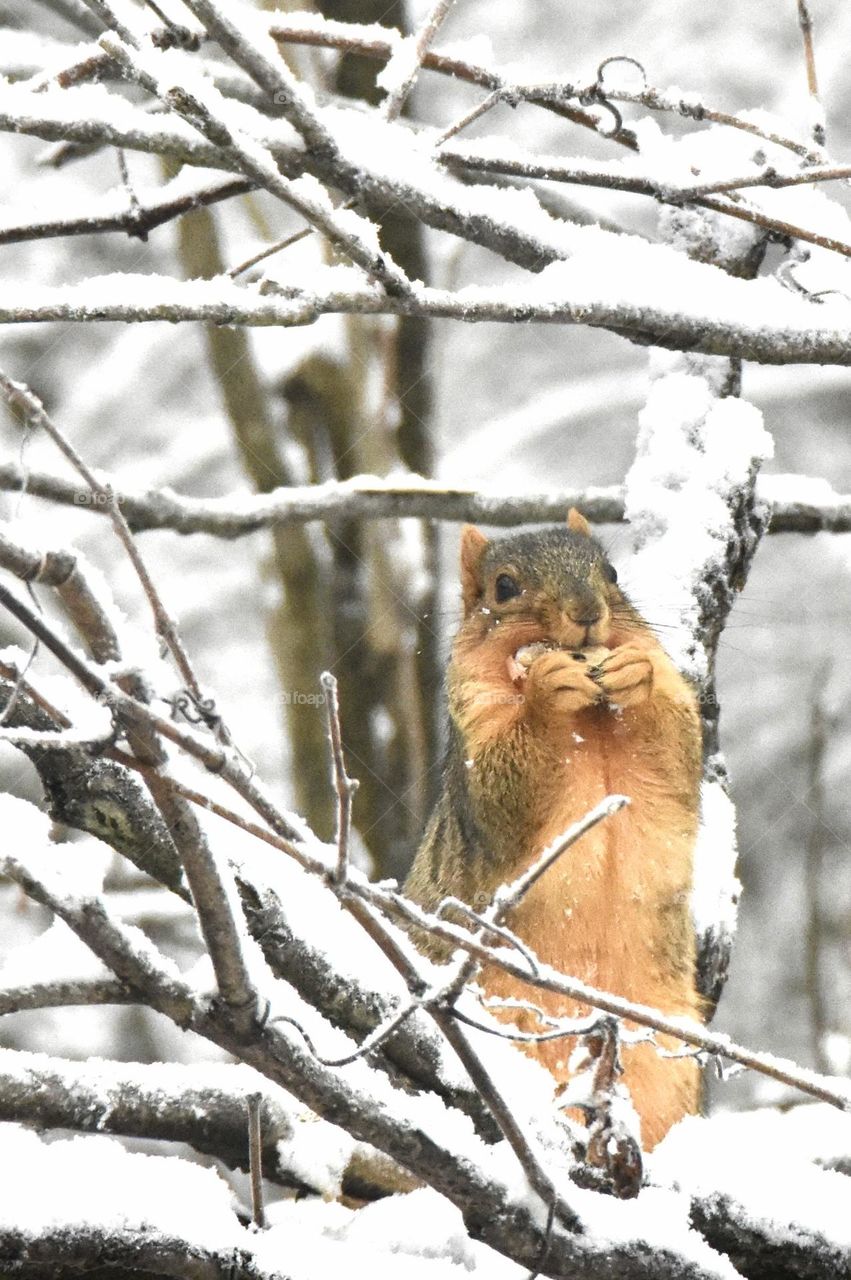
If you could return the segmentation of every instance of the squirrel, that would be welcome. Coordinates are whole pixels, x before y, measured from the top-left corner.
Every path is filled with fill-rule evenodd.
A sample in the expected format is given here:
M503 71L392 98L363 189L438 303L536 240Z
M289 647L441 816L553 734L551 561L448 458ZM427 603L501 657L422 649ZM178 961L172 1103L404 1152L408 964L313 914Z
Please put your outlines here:
M483 910L501 884L514 879L555 839L609 793L624 793L632 803L589 831L546 872L504 922L542 961L589 984L673 1015L702 1016L690 906L693 852L698 826L702 736L696 695L617 583L617 573L582 515L572 507L566 525L490 540L472 525L464 526L461 539L461 581L464 613L448 666L449 734L441 793L405 884L407 895L430 910L450 895ZM649 1152L678 1120L700 1108L700 1072L694 1057L661 1056L658 1048L679 1051L680 1043L659 1034L657 1042L622 1045L623 1077L641 1124L642 1146ZM547 1016L586 1017L592 1010L556 993L534 991L495 966L484 966L479 981L487 996L532 1000ZM522 1043L562 1084L568 1082L573 1039ZM520 1014L523 1030L544 1030L533 1014ZM434 943L426 948L438 960L447 953Z

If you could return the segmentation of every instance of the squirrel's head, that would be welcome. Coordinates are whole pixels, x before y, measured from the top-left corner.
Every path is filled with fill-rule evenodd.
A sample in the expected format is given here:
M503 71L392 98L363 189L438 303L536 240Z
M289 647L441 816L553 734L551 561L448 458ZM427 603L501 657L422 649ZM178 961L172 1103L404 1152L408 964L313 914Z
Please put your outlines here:
M461 581L466 625L472 626L482 636L499 628L526 642L538 639L549 640L570 649L609 643L613 613L621 615L626 602L617 585L617 575L600 544L593 538L587 520L574 508L570 509L566 525L490 540L471 524L463 527L461 538Z

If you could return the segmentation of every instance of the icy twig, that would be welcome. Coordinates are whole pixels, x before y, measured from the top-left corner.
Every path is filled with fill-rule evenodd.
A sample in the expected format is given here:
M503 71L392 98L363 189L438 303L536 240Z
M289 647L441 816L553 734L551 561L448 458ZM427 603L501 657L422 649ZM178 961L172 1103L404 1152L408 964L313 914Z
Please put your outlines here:
M261 262L310 236L315 228L311 226L305 226L299 230L265 247L228 270L228 278L235 279ZM349 201L342 207L347 208L354 207L354 201Z
M435 140L435 146L440 146L490 111L499 103L505 99L506 93L502 87L493 90L475 106L465 113L441 132ZM440 159L451 162L452 156L451 152L442 151L438 154Z
M796 140L766 129L756 123L702 102L693 93L684 99L652 88L634 92L607 87L605 93L607 99L638 104L652 110L679 114L689 119L723 124L776 144L811 161L819 161L820 155ZM277 15L269 24L270 35L279 42L337 49L384 61L390 58L395 48L393 38L380 36L374 28L362 27L357 24L326 20L321 27L305 27ZM492 92L504 88L503 79L493 70L461 58L429 50L423 57L422 68L480 86ZM597 117L577 106L554 99L553 94L530 86L518 86L524 100L564 116L595 132L602 132ZM637 150L636 138L630 129L625 128L619 133L606 135L623 145Z
M15 299L9 289L0 300L0 323L119 321L125 322L198 321L228 325L303 325L323 314L382 314L445 317L469 322L579 324L611 329L639 344L732 357L767 364L821 363L847 367L851 362L846 324L823 319L825 307L800 300L811 311L797 323L782 323L766 311L764 320L741 319L742 288L759 288L764 282L729 280L730 294L725 296L712 266L690 262L688 267L712 272L717 308L694 314L678 306L637 300L598 301L583 295L581 302L563 298L557 289L552 297L542 296L540 285L515 284L509 296L504 289L480 287L474 297L423 287L413 296L393 296L370 288L335 290L320 294L294 292L282 298L234 293L232 283L226 280L219 299L212 281L200 301L194 282L167 281L166 297L158 301L117 301L111 285L99 297L97 280L50 290L51 301L30 302L27 294Z
M454 1018L481 1032L514 1042L536 1044L567 1038L581 1038L593 1033L599 1025L599 1016L593 1014L585 1018L567 1019L546 1019L560 1024L545 1032L525 1032L512 1025L479 1022L455 1006L452 1011ZM546 1016L527 1002L522 1002L523 1007L528 1007L538 1018ZM505 1006L511 1008L516 1006Z
M795 139L765 128L755 122L707 104L691 94L681 97L649 87L634 91L622 88L605 90L611 101L632 103L654 111L677 114L687 119L724 125L747 133L790 151L811 163L819 163L822 158L821 153Z
M271 1024L284 1024L294 1027L302 1037L314 1058L320 1065L328 1067L340 1067L347 1066L381 1049L388 1039L398 1031L417 1009L426 1007L427 1001L423 999L416 999L395 1011L360 1043L357 1049L338 1057L326 1057L318 1052L313 1038L298 1020L288 1015L277 1015L269 1019Z
M595 806L581 819L573 824L552 842L526 870L512 882L501 887L495 895L492 910L495 921L499 922L520 903L523 898L539 879L586 833L605 819L614 815L630 803L630 799L622 795L610 795Z
M526 946L511 930L488 919L486 915L478 912L458 898L450 896L442 899L435 911L440 917L450 917L460 913L480 927L481 937L488 933L500 938L506 942L523 956L533 973L536 969L536 962L533 954Z

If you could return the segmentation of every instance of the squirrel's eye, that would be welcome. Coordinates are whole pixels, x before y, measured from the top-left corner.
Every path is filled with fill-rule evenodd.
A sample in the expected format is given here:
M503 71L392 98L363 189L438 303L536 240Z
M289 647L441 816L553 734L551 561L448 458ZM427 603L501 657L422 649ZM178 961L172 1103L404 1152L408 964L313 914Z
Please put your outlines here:
M613 565L607 562L603 565L603 571L606 578L612 584L616 583L618 579L617 571Z
M510 575L504 573L497 576L495 583L495 598L498 603L503 603L520 594L520 587L516 580Z

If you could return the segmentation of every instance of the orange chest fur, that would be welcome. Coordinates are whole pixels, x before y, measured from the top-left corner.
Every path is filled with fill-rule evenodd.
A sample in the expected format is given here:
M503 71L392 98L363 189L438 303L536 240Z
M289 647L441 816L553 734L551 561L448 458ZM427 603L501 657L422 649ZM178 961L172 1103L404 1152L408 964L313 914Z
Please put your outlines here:
M549 843L608 794L626 794L632 803L587 833L541 879L518 909L511 924L519 936L531 943L544 962L619 993L649 998L660 968L655 955L671 911L684 913L692 875L692 852L696 830L694 806L683 803L681 788L665 775L665 761L654 754L637 713L600 712L561 740L546 787L541 826L531 837L521 855L525 866Z

